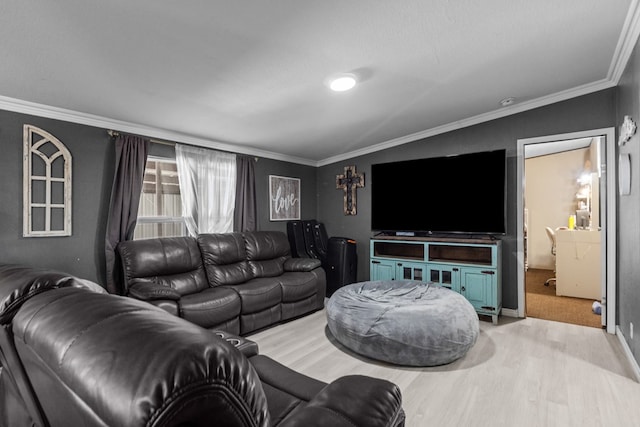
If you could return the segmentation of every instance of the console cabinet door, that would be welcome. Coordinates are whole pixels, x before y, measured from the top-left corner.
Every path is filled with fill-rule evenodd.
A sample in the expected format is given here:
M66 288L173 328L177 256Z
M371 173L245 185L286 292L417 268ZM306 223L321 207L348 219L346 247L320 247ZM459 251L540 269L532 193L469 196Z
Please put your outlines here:
M396 280L410 280L423 281L427 280L426 268L424 263L407 262L401 261L403 262L397 262L396 268L396 272L395 276Z
M427 268L427 281L432 282L439 285L453 290L460 293L460 268L454 266L429 264Z
M497 302L495 293L496 287L496 276L495 271L491 269L487 269L471 267L464 267L460 269L461 273L460 286L460 293L473 305L476 310L481 312L492 313L496 311Z
M396 269L396 265L397 261L385 260L371 260L370 269L370 280L374 281L377 280L395 280Z

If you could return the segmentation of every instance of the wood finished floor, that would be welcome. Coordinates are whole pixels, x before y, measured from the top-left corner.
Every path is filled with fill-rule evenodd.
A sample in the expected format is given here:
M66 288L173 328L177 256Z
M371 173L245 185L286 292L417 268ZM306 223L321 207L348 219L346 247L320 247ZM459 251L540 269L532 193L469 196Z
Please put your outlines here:
M368 360L354 354L334 341L326 326L325 310L249 336L259 344L260 352L299 372L326 382L345 375L360 374L387 379L399 385L403 395L403 405L407 418L406 427L439 426L640 426L640 384L636 382L617 338L600 329L533 318L517 319L501 316L497 326L488 321L480 320L480 335L476 344L463 358L448 365L428 368L404 368Z

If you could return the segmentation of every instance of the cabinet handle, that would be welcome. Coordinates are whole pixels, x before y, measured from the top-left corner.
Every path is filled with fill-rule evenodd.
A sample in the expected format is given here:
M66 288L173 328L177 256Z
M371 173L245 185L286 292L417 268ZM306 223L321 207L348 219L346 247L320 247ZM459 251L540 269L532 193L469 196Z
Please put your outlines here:
M495 274L495 271L485 270L486 271L481 271L481 273L493 275Z
M374 264L380 264L380 261L372 260L371 263Z
M465 291L466 289L463 285L461 288L461 291Z
M459 271L459 269L457 268L453 268L452 271Z

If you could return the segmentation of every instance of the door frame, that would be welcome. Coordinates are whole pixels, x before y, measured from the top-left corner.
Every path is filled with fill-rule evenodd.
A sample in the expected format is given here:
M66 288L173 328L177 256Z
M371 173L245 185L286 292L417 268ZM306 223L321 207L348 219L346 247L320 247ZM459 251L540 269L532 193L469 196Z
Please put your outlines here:
M603 320L606 324L606 331L615 335L616 321L616 238L617 230L616 226L617 208L615 138L615 128L611 127L585 131L521 139L517 139L517 263L518 267L517 274L518 307L517 312L518 317L526 317L525 302L524 231L524 157L525 145L576 139L603 137L604 141L604 159L601 159L601 169L606 181L606 196L605 201L606 209L602 210L601 220L603 235L602 243L604 243L602 254L602 260L603 266L601 279L605 290L603 294L602 309Z

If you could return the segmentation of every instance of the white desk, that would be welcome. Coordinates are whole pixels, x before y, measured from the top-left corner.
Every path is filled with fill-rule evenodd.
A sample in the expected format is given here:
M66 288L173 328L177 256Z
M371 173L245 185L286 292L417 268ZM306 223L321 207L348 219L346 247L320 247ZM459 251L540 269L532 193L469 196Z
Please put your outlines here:
M556 230L556 295L582 298L596 300L600 300L602 296L601 285L601 234L599 230Z

